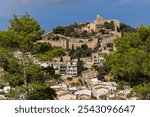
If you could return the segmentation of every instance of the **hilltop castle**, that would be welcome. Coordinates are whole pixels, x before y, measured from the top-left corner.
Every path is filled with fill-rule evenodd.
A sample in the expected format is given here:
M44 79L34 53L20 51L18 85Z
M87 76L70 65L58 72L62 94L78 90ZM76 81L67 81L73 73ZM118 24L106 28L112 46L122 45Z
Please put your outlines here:
M98 32L102 25L103 26L107 21L107 23L111 23L111 21L114 25L114 29L115 27L114 31L117 32L119 32L116 30L120 28L120 21L118 20L113 19L109 20L104 20L102 16L98 15L97 14L96 19L94 22L90 23L82 29L84 30L91 31L93 30L94 32Z
M97 15L95 21L91 23L89 23L85 25L79 29L76 30L81 31L79 30L83 31L92 32L92 31L96 33L101 36L102 41L101 39L101 44L102 50L106 45L107 43L113 43L116 36L121 36L121 33L117 31L120 27L120 21L118 20L104 20L102 16ZM81 47L81 45L85 44L89 47L93 49L96 48L99 42L99 38L94 36L90 38L85 39L81 38L66 37L66 36L59 34L55 34L50 32L42 36L42 40L38 41L41 42L46 42L50 43L53 47L61 47L65 49L72 49L72 48L76 49L77 47ZM108 25L112 24L113 26L113 30L111 29L107 29L103 26L107 23ZM101 35L100 30L102 30L102 29L107 31L107 34L102 34ZM57 40L56 38L57 36ZM59 40L58 38L59 36ZM110 42L109 41L110 39Z

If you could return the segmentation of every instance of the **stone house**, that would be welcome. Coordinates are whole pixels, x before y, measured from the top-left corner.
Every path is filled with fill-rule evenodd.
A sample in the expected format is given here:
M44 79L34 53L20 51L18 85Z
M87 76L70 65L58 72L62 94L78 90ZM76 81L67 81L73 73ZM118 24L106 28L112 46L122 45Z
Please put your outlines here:
M94 64L98 64L103 65L103 63L105 60L105 58L104 58L107 54L106 53L96 52L97 53L92 53L92 61Z

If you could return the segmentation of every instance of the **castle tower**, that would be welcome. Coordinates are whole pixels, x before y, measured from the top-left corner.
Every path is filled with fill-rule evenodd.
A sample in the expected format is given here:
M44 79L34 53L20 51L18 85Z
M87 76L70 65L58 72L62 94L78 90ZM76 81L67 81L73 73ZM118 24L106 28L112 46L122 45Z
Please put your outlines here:
M95 23L97 24L101 24L102 20L103 22L103 17L99 15L98 16L97 14Z

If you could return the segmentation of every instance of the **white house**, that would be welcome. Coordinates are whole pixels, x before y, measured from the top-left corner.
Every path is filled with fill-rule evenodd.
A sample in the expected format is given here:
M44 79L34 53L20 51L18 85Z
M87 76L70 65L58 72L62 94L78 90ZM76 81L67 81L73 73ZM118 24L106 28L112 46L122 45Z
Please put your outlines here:
M70 61L72 62L68 62L67 65L67 73L68 75L77 76L78 75L77 62L75 61Z

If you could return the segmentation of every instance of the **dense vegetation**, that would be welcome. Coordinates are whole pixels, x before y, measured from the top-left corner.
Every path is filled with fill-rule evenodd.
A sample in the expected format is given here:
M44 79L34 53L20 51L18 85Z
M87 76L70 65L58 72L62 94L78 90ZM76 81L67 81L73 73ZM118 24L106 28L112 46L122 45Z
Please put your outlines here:
M45 42L46 43L38 43L33 45L32 54L33 54L41 61L48 61L52 60L52 58L61 56L65 55L65 50L61 48L54 48L49 44Z
M4 73L2 78L1 79L1 86L9 85L11 86L11 90L9 94L7 96L11 99L55 99L57 96L54 90L47 86L48 81L52 79L55 81L55 80L59 80L59 76L55 75L55 72L52 66L46 67L48 68L40 67L40 66L33 63L33 60L28 57L28 55L41 55L50 56L46 59L53 58L51 57L62 55L63 52L64 54L64 50L60 49L55 49L51 47L51 45L44 43L36 43L37 40L41 39L41 36L43 33L37 21L30 16L29 14L25 13L24 15L20 16L14 15L12 20L11 18L10 23L10 25L6 31L0 31L0 67L4 68ZM16 58L13 54L20 50L20 58Z
M90 38L96 34L93 32L82 31L81 28L87 25L89 23L83 24L79 24L75 23L75 24L67 26L59 26L53 29L53 33L56 34L61 34L62 35L71 37L76 38L87 38L85 39Z
M113 21L109 22L111 23L105 22L103 27L105 27L107 29L112 29L110 30L115 31L114 22Z
M135 32L136 30L136 29L130 26L123 23L121 23L120 26L119 32L120 30L122 33L129 32Z
M110 55L106 57L106 60L105 65L109 66L110 73L111 73L116 80L125 82L133 86L133 92L135 89L135 92L142 92L146 90L148 90L148 93L150 93L149 91L150 77L150 27L139 26L137 29L137 31L132 33L126 33L122 36L124 37L118 37L115 42L115 47L116 45L117 50L115 53ZM138 93L141 94L143 93ZM146 98L148 97L143 97Z
M92 52L92 48L87 48L89 47L85 44L83 44L83 46L82 44L80 48L79 46L76 50L74 48L69 50L69 55L73 58L86 57L87 57L91 56Z
M24 52L30 51L31 50L34 43L35 42L40 39L41 39L41 35L43 34L43 29L42 31L38 23L35 19L31 18L29 14L25 13L25 14L20 17L19 17L15 15L14 14L13 19L10 20L10 26L9 26L7 31L5 32L3 32L3 38L0 39L4 42L1 42L1 46L4 47L16 49L18 49Z

